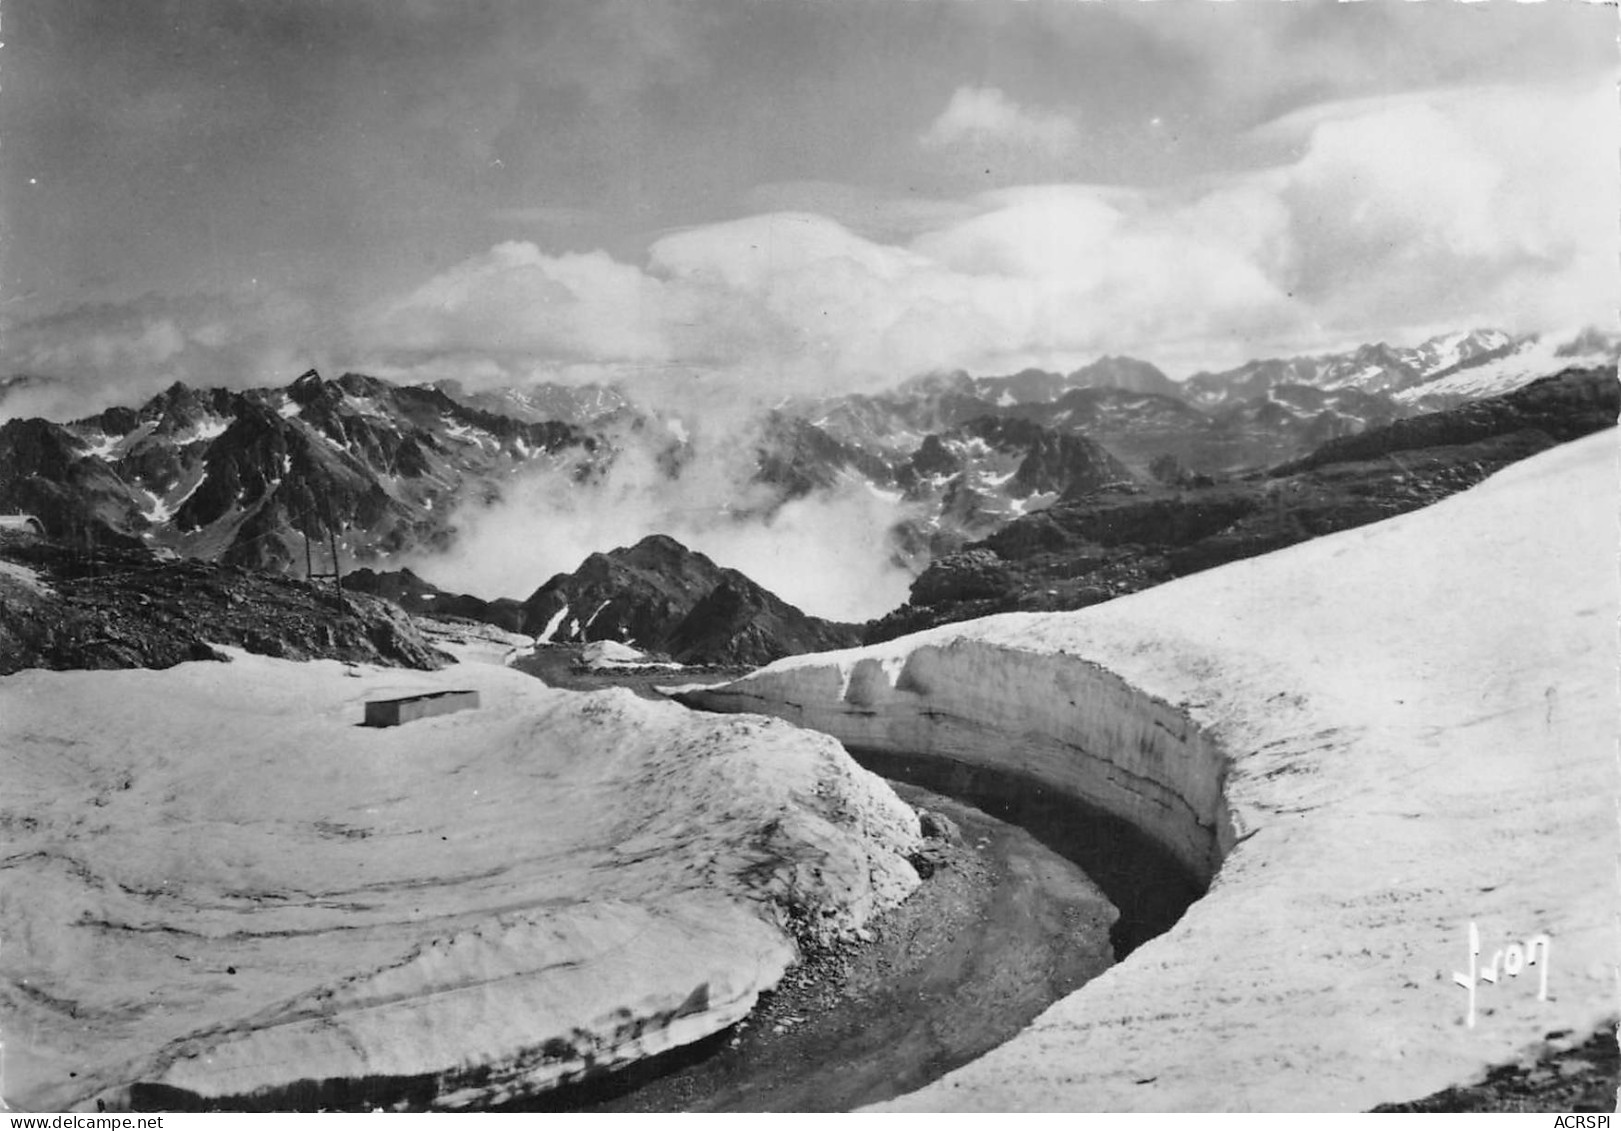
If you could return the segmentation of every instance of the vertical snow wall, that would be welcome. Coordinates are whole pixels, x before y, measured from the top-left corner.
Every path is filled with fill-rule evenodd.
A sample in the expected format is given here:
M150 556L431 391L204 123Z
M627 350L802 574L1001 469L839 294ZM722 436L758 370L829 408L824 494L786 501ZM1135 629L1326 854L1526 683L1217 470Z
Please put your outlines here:
M769 714L836 737L852 750L948 759L970 766L1020 775L1122 819L1158 843L1204 885L1212 879L1236 836L1223 796L1226 759L1216 742L1179 708L1140 691L1106 669L1069 654L1028 651L960 637L943 644L922 644L885 656L880 648L782 661L731 684L683 690L676 698L702 710Z

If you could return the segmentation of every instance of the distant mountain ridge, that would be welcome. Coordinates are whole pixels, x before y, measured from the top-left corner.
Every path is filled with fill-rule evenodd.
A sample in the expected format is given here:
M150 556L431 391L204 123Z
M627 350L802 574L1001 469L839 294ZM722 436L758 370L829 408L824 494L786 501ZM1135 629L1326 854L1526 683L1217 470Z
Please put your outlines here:
M1009 521L984 539L936 559L914 581L908 602L866 626L865 642L872 643L941 624L1011 611L1046 611L1081 608L1194 572L1414 510L1471 486L1513 462L1615 424L1621 409L1621 387L1614 364L1568 369L1503 394L1442 411L1399 419L1387 425L1329 441L1301 459L1250 475L1218 481L1169 478L1157 487L1130 486L1060 499L1050 507Z
M487 600L472 595L449 592L422 578L408 568L391 571L377 571L367 568L346 572L343 578L344 590L367 593L387 599L413 615L441 618L458 618L491 624L511 632L521 630L524 617L522 602L511 598Z
M554 383L542 383L520 389L506 388L478 391L470 391L455 379L437 381L431 386L458 403L494 414L526 422L556 421L585 426L631 408L631 402L617 389L597 384L571 386Z
M1382 342L1339 353L1256 360L1226 371L1196 373L1183 384L1183 395L1198 408L1214 409L1238 400L1264 396L1279 385L1303 385L1326 391L1355 390L1368 394L1385 395L1416 405L1451 377L1517 357L1528 361L1524 368L1497 366L1500 379L1488 386L1470 386L1476 395L1495 395L1572 365L1598 365L1621 358L1621 334L1589 327L1566 341L1556 342L1537 334L1513 335L1497 329L1478 329L1439 335L1411 347L1394 347Z
M352 372L330 381L311 370L285 386L237 391L172 385L136 408L117 407L62 424L32 417L0 423L0 510L34 512L58 537L296 574L340 568L390 572L400 563L426 564L460 538L457 515L506 499L515 477L549 472L562 490L599 483L633 446L653 472L677 482L699 456L690 435L704 431L698 414L645 412L612 385L469 390L452 382L407 387ZM1054 502L1125 486L1246 474L1305 458L1315 449L1430 410L1458 407L1572 366L1614 363L1621 335L1593 329L1564 341L1474 329L1403 348L1378 343L1335 354L1261 360L1178 383L1147 361L1110 355L1066 374L1030 368L1000 377L938 372L882 392L793 401L764 413L725 439L752 457L752 479L738 484L737 521L764 519L789 499L868 490L896 515L884 545L874 548L914 571ZM59 379L30 376L0 382L0 398L54 388Z
M588 473L597 456L598 439L566 423L516 421L461 404L435 389L395 385L354 373L329 382L310 370L282 389L199 390L177 383L136 409L115 408L63 425L33 419L0 424L0 505L34 511L57 533L112 544L138 543L184 556L301 573L308 539L321 568L329 569L334 542L344 563L449 544L444 518L468 494L498 495L502 479L538 460Z

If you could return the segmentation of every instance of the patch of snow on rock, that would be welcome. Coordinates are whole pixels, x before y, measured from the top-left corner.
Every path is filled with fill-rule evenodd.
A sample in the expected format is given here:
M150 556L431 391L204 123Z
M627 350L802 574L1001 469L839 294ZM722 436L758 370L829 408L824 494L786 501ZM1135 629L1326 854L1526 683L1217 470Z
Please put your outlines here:
M593 611L584 624L584 630L589 630L596 620L611 602L611 598L601 602L597 608Z
M1394 400L1422 408L1426 402L1447 398L1463 398L1476 399L1510 392L1542 377L1555 374L1569 368L1598 366L1614 363L1614 354L1601 350L1565 355L1559 352L1566 339L1553 335L1546 335L1538 339L1528 339L1505 356L1479 364L1395 393Z
M537 643L547 643L551 641L555 633L569 612L569 607L565 604L551 617L541 633L537 638Z
M459 620L445 621L429 617L414 617L412 623L438 648L450 654L462 663L484 663L509 664L518 658L534 654L534 641L530 637L492 625Z
M113 436L98 432L82 437L83 441L87 446L84 455L88 457L107 458L118 448L125 438L121 436Z
M160 496L143 487L137 487L141 494L145 495L149 503L149 507L143 509L143 515L152 525L161 525L169 521L173 512Z
M0 559L0 575L20 583L25 588L36 594L49 595L55 591L42 580L39 574L31 568L22 564Z
M173 436L170 442L178 446L182 446L214 439L224 434L233 422L231 418L209 416L197 422L190 428Z

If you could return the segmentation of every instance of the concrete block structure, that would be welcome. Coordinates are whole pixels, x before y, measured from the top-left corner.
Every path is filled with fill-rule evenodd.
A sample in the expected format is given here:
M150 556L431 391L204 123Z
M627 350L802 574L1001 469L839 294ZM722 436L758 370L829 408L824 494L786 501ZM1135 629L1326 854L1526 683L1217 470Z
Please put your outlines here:
M479 693L473 690L450 690L386 700L369 701L365 705L364 725L376 727L393 726L420 719L479 707Z

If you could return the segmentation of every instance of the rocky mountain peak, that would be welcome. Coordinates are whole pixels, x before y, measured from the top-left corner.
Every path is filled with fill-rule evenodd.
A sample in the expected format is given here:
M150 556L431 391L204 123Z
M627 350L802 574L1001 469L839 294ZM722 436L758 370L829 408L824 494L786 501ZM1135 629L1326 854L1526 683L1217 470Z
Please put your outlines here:
M691 563L704 570L715 570L719 569L706 555L688 548L671 536L659 532L644 537L620 554L620 560L639 568L661 569L669 566Z
M551 644L614 640L690 663L762 663L796 652L847 646L857 638L859 629L809 616L766 590L738 571L726 568L668 536L655 533L630 546L590 555L574 573L555 576L523 603L522 631Z
M1117 388L1135 392L1177 397L1181 395L1180 386L1151 363L1130 357L1106 355L1096 361L1069 374L1066 382L1073 387L1086 388Z
M60 426L38 418L11 419L0 425L0 483L11 477L30 475L65 482L71 466L80 455L80 446L73 435Z
M307 406L341 397L341 392L324 380L316 369L312 368L303 373L286 387L287 394L291 401L303 406Z

